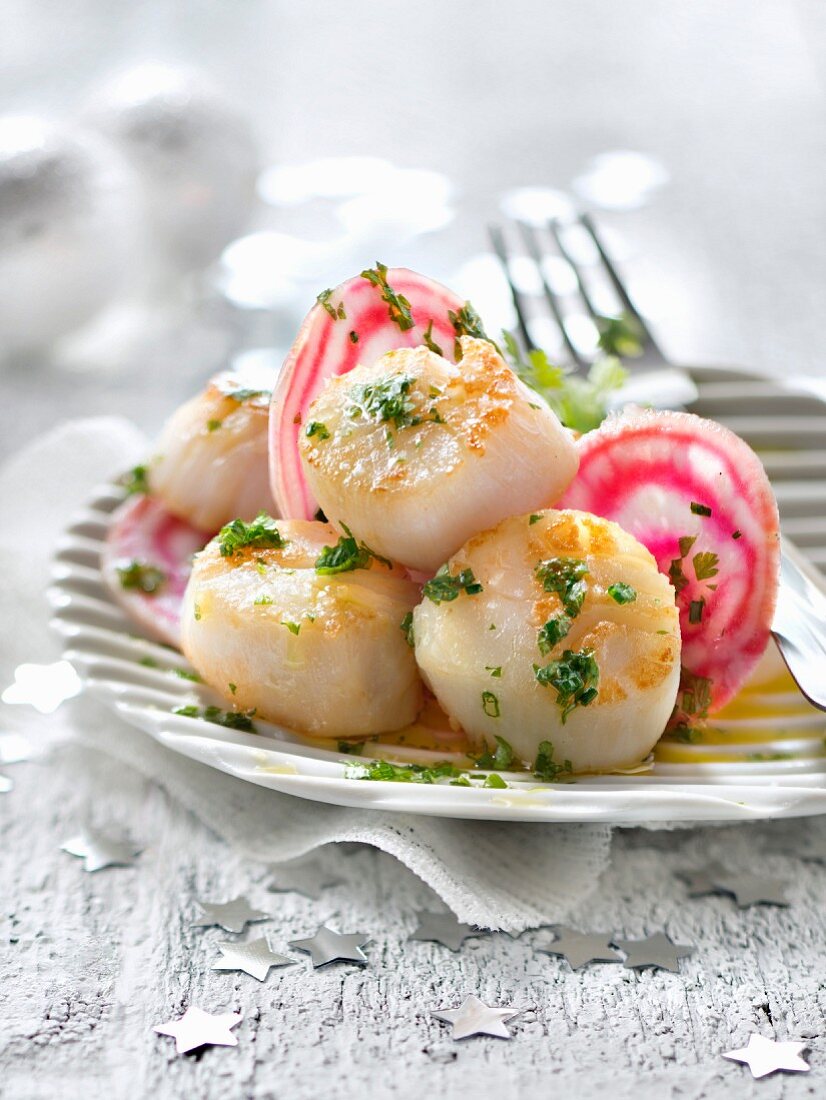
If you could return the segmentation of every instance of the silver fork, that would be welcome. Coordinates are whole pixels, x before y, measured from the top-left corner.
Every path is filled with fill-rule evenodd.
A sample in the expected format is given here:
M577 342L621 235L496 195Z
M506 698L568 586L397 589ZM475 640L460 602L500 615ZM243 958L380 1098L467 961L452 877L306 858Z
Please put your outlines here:
M817 707L826 711L826 590L822 579L785 537L782 542L780 588L771 632L785 662L802 693ZM698 393L689 372L676 366L666 358L634 303L590 215L580 213L573 222L550 221L546 227L559 255L572 271L576 284L577 296L598 329L607 316L596 308L587 275L566 242L566 230L573 224L586 232L599 258L598 270L616 297L621 313L633 320L639 338L640 354L627 364L646 392L641 398L663 406L690 405ZM543 244L543 236L535 226L520 222L514 224L526 251L538 271L542 301L559 331L572 368L583 373L590 363L568 331L569 307L547 278L544 261L549 255ZM528 299L512 277L513 254L508 251L507 239L501 228L492 225L489 230L492 246L507 279L516 315L518 335L528 352L536 347L531 334L531 310ZM626 390L626 401L632 395Z

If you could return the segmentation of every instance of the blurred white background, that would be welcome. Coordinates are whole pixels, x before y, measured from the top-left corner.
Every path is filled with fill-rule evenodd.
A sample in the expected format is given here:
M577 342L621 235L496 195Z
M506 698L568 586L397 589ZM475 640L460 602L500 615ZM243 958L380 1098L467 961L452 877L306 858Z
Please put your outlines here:
M507 319L507 301L490 277L486 225L512 211L558 209L567 194L608 228L636 298L670 352L682 361L734 362L777 374L825 374L821 320L826 314L826 94L826 7L815 0L701 0L679 5L637 0L399 2L248 0L0 0L0 113L48 115L62 134L82 124L100 136L118 110L106 83L116 72L149 62L186 67L235 107L239 121L221 129L219 111L194 122L185 140L207 143L215 156L197 168L239 214L237 227L226 209L185 227L189 248L201 243L205 253L183 277L144 223L93 229L92 257L124 255L124 282L105 313L67 342L8 357L0 377L14 416L7 417L0 446L6 453L61 419L98 412L124 412L153 434L162 418L209 373L244 350L275 363L317 291L375 261L415 266L471 295L492 329ZM19 211L19 193L0 176L0 320L4 293L14 306L6 323L10 336L24 307L11 300L13 245L1 235ZM44 271L26 293L27 308L53 312L57 300ZM208 265L210 226L221 237L244 236ZM53 248L49 278L67 267L67 257ZM175 157L175 133L149 135ZM244 179L258 166L257 193L248 200ZM185 215L163 211L173 229Z

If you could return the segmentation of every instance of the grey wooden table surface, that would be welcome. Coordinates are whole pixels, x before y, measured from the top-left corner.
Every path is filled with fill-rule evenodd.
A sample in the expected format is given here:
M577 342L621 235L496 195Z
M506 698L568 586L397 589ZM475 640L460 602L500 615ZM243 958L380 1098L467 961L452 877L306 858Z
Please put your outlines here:
M406 943L415 908L435 904L428 889L392 859L367 849L326 854L346 880L316 900L266 891L266 869L237 855L152 783L92 752L65 748L56 758L8 767L15 786L0 798L0 1096L12 1100L211 1097L598 1097L643 1100L826 1096L826 866L796 856L823 823L807 821L665 833L635 831L615 833L611 866L598 886L599 909L628 937L661 930L698 949L678 975L599 965L573 974L564 962L530 951L536 933L470 939L456 956L437 945ZM573 191L607 150L639 151L662 169L662 181L641 206L596 210L627 244L630 280L672 353L689 361L738 362L766 372L823 375L826 100L823 87L826 8L813 0L652 5L645 0L421 3L299 5L273 0L198 5L162 0L122 8L91 0L54 5L1 0L0 96L7 107L44 106L71 115L98 74L119 61L159 54L203 65L250 107L267 157L286 164L324 155L380 154L399 164L443 171L457 186L456 217L441 233L410 242L376 241L388 263L406 262L444 276L485 250L484 222L500 216L500 197L526 183ZM230 342L207 325L191 341L184 325L155 342L140 371L123 362L68 371L44 361L2 375L6 410L0 450L9 453L60 419L100 412L127 413L148 431L224 357ZM239 891L274 914L266 925L277 951L327 917L373 936L366 969L338 966L314 974L305 963L271 972L267 981L209 970L221 932L190 929L194 896L227 897ZM725 897L688 900L673 871L713 858L789 877L791 906L739 910ZM92 805L99 820L125 821L146 848L135 867L87 875L59 847ZM189 1004L244 1012L236 1047L182 1058L150 1029ZM483 1038L455 1044L429 1012L468 994L522 1008L510 1042ZM756 1081L719 1053L745 1043L750 1033L811 1040L811 1073ZM298 233L297 212L280 212L274 228ZM318 287L333 281L335 269L318 273ZM293 318L267 336L278 344Z

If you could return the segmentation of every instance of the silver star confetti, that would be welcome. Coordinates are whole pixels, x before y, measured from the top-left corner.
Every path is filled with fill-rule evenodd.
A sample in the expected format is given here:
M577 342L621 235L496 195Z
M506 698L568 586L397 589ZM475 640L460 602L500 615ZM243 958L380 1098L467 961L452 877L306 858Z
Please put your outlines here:
M626 968L639 969L646 967L654 967L668 970L675 973L679 973L679 960L689 956L695 951L694 947L674 943L662 933L657 933L642 940L632 941L615 938L611 941L628 956L623 964Z
M785 894L785 880L763 875L742 873L738 874L720 876L715 881L718 890L733 895L739 908L745 908L755 904L770 904L780 906L788 906L789 902Z
M336 961L357 963L363 965L369 961L360 949L370 941L370 937L360 933L350 934L340 934L323 924L312 938L290 941L290 946L310 954L314 969Z
M748 1064L754 1078L759 1078L781 1070L792 1072L809 1072L810 1065L800 1056L809 1044L802 1042L782 1042L771 1040L757 1034L751 1034L747 1047L725 1052L721 1057L744 1064Z
M480 1034L509 1039L511 1034L504 1024L519 1014L521 1010L508 1007L490 1007L473 995L469 995L458 1009L442 1009L430 1012L433 1017L452 1025L452 1039L457 1040Z
M158 1034L171 1036L175 1038L177 1053L184 1054L206 1045L237 1046L239 1041L231 1032L242 1020L241 1013L231 1013L212 1015L196 1007L189 1007L181 1018L153 1026L153 1030Z
M131 866L138 852L133 845L112 840L96 830L87 829L70 838L61 846L62 850L84 860L83 869L87 872L94 872L110 866Z
M217 925L230 932L237 933L243 932L246 923L270 919L270 915L262 911L251 907L246 897L239 896L225 903L209 903L196 898L196 903L202 911L201 916L191 923L191 927L203 927Z
M314 899L319 899L324 888L340 884L343 880L338 876L323 869L319 860L295 861L285 864L272 866L273 878L267 888L272 892L297 892Z
M480 930L460 922L452 913L442 912L416 911L417 921L417 928L409 935L408 940L433 942L438 942L453 951L458 951L466 938L483 934Z
M548 954L566 958L572 969L576 970L591 962L620 963L621 959L615 950L611 947L612 937L611 933L585 933L563 926L553 926L556 937L553 941L538 943L535 950Z
M295 964L296 960L273 952L266 937L262 937L245 943L221 942L217 944L223 956L211 966L211 970L241 970L260 981L264 981L271 967Z
M63 660L49 664L23 663L15 669L15 682L4 690L1 697L3 702L9 704L29 704L42 714L51 714L65 701L78 695L82 689L82 683L76 671L69 662Z
M693 897L698 897L719 892L715 882L719 877L728 873L720 863L716 861L699 870L691 870L687 869L676 872L677 876L686 883L688 896Z

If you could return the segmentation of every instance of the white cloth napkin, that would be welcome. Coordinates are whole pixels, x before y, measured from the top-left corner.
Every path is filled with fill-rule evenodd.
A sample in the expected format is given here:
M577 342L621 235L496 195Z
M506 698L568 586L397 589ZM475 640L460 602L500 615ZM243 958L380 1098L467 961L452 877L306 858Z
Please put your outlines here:
M98 701L81 697L63 704L52 716L40 716L30 705L4 705L3 725L54 742L58 753L80 743L110 754L155 780L221 837L254 859L273 863L296 858L321 845L338 841L366 842L392 854L428 883L463 922L514 932L539 924L570 919L593 889L610 856L610 828L602 825L552 825L462 821L322 805L257 787L181 757L124 723ZM148 453L148 443L128 421L113 417L67 423L29 446L0 469L0 513L4 517L0 539L0 670L3 687L13 681L15 667L23 662L46 663L59 659L61 643L48 629L49 610L45 597L51 558L62 529L100 481L135 464Z

